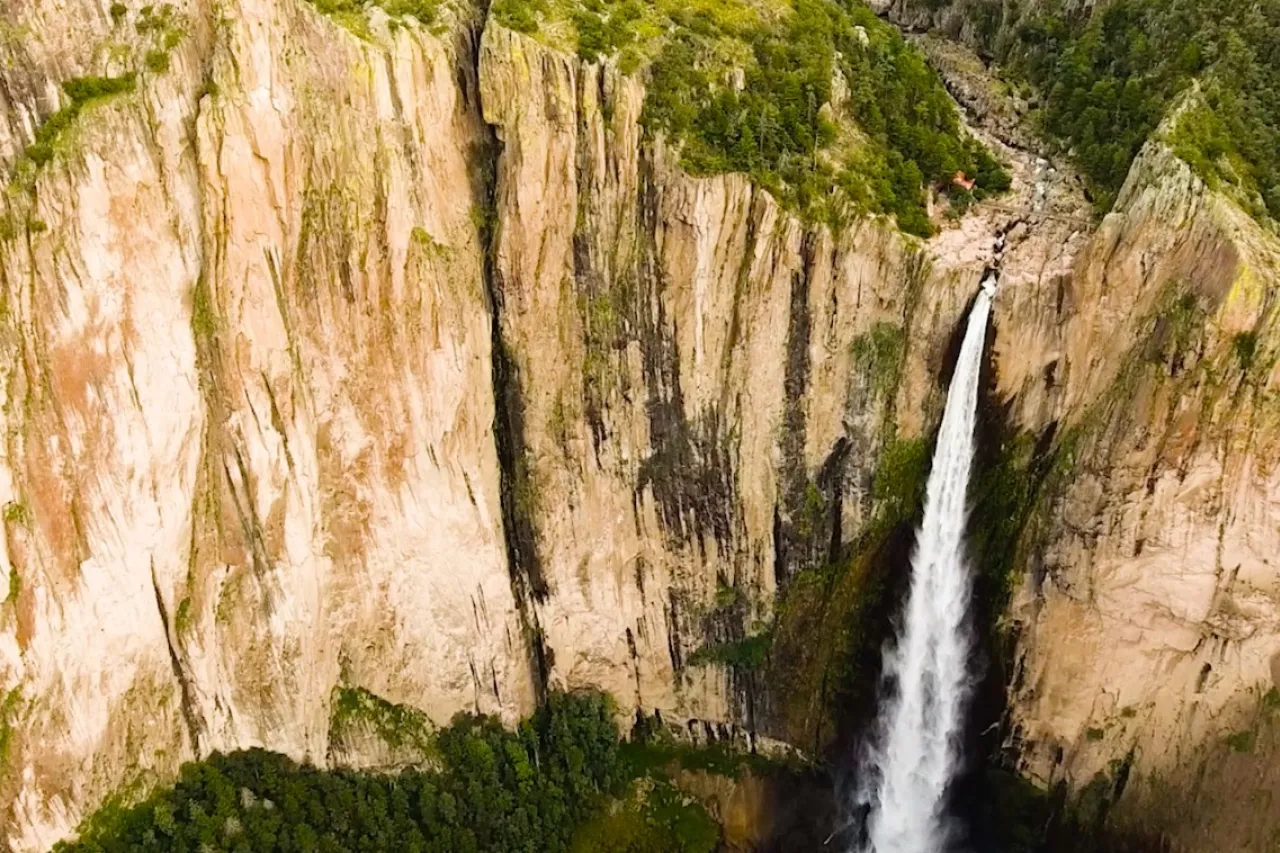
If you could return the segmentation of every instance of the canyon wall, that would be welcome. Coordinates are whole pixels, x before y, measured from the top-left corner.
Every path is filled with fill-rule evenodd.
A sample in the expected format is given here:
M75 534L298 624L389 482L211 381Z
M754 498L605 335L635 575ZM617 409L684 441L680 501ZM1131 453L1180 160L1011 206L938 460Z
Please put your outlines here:
M40 169L11 159L2 260L5 309L4 603L0 671L4 692L3 836L12 850L44 850L108 795L172 776L179 762L207 752L261 745L322 763L328 758L331 690L349 684L422 709L437 722L464 708L518 718L534 704L529 635L508 578L494 422L491 320L480 231L474 221L475 151L489 137L479 116L468 29L440 38L375 18L376 42L366 43L302 4L249 1L232 7L176 9L174 26L184 30L164 71L143 70L135 91L86 104ZM140 65L144 44L70 69L53 68L26 110L53 112L61 72L120 74ZM52 33L73 19L113 26L101 8L64 8L37 28ZM110 32L81 33L80 45L135 38L134 10Z
M1280 793L1280 731L1273 719L1280 704L1280 572L1275 568L1278 352L1274 298L1280 279L1280 242L1273 223L1259 223L1196 177L1169 140L1178 114L1201 96L1195 86L1175 107L1137 159L1112 210L1089 236L1069 275L1031 291L1054 300L1053 323L1004 323L995 345L996 399L1025 443L1011 490L1027 489L1026 514L1014 529L1010 565L1016 589L1000 626L1017 644L1010 659L1008 751L1022 773L1040 785L1067 785L1086 824L1101 820L1178 850L1271 850L1280 828L1274 804ZM1029 108L937 34L998 54L1016 44L1019 22L1048 7L1039 2L1015 6L975 0L936 4L889 0L878 10L908 29L932 32L922 43L963 103L989 114L1005 139L1024 141L1009 119ZM1094 4L1067 2L1066 12L1087 11Z
M376 764L388 751L373 737L334 736L335 688L417 708L438 725L464 709L518 719L547 687L602 687L617 696L623 720L639 707L702 736L755 736L757 695L725 666L688 664L699 647L747 639L769 623L778 586L835 553L876 511L870 484L889 430L920 436L936 415L944 344L982 268L982 255L934 274L928 254L884 222L867 221L842 234L804 225L741 177L688 178L661 145L641 144L642 85L609 66L586 64L448 9L431 28L372 9L363 18L332 20L305 3L248 1L110 13L96 6L21 7L6 43L4 294L4 578L8 591L0 618L4 843L12 850L43 850L109 797L141 792L196 755L259 745L318 763ZM137 74L134 86L76 101L69 80ZM22 142L63 122L40 157Z
M208 751L263 746L323 765L388 763L376 731L335 732L336 694L350 690L421 710L436 725L462 710L522 717L547 688L601 687L618 699L620 720L655 711L691 734L820 748L830 735L829 660L812 657L836 639L778 604L909 504L940 408L949 341L985 268L1001 266L993 348L994 390L1012 428L1038 437L1056 460L1018 541L1021 588L1003 624L1021 636L1011 710L1027 774L1084 787L1114 759L1161 774L1250 720L1277 652L1270 543L1270 287L1279 264L1273 239L1203 187L1158 145L1141 162L1119 207L1096 232L1073 184L1025 152L992 142L1013 165L1015 189L921 243L872 218L839 233L799 221L741 175L694 179L640 124L644 85L608 62L589 64L449 6L431 26L379 10L333 19L296 0L181 4L164 14L65 0L17 5L0 41L0 172L7 178L0 262L5 454L0 463L5 601L0 608L0 847L43 851L110 796L140 792ZM708 655L773 631L779 668L754 672ZM139 74L133 89L75 104L60 85L77 77ZM72 116L39 163L23 150L57 116ZM821 623L848 632L850 610L822 602Z
M1083 253L1061 296L1070 319L1061 330L1048 409L1024 422L1036 430L1054 420L1057 457L1021 541L1018 564L1024 583L1007 618L1021 640L1010 697L1022 770L1045 784L1062 781L1113 807L1117 818L1141 830L1165 834L1181 849L1269 849L1280 826L1270 803L1280 790L1275 768L1277 733L1271 714L1280 704L1280 571L1276 570L1279 354L1273 293L1280 281L1280 241L1236 207L1210 191L1158 141L1140 156L1117 205ZM1013 394L1013 375L1000 371Z

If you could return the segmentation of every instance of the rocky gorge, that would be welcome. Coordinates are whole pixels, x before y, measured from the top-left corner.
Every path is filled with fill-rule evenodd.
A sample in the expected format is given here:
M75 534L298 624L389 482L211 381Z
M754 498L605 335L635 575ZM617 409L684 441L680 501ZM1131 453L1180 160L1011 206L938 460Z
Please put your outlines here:
M1280 239L1228 197L1204 184L1158 132L1140 153L1111 212L1097 222L1067 160L1025 150L1025 138L983 126L982 102L954 86L977 133L1011 166L1014 187L919 240L872 216L838 229L805 221L743 175L693 176L642 124L645 82L609 57L590 63L463 5L442 8L432 25L372 5L351 20L297 0L194 0L157 11L63 0L7 5L0 39L0 176L7 180L0 245L4 351L0 643L0 847L44 851L105 803L167 782L187 760L257 745L323 766L383 768L422 760L414 745L340 713L344 698L410 709L439 726L460 710L521 719L552 689L598 688L614 696L622 720L656 716L689 738L817 759L843 749L866 703L942 402L960 321L987 268L1001 267L987 357L972 550L989 623L990 749L1039 788L1062 787L1096 815L1189 849L1267 850L1277 831L1274 709L1280 701L1280 572L1276 571L1278 334L1274 329ZM65 82L137 74L133 86L76 100ZM67 123L46 157L29 146L54 121Z

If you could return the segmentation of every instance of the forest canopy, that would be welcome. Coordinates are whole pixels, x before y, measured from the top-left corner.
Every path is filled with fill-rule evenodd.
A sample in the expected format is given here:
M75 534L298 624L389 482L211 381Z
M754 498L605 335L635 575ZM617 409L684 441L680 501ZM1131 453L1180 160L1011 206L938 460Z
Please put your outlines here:
M496 0L493 10L500 23L535 34L558 15L572 21L578 55L589 61L617 53L624 72L647 68L647 93L642 120L645 127L679 143L683 165L695 174L746 173L787 206L811 219L838 226L855 216L870 213L893 215L903 230L923 237L932 233L924 194L929 183L949 187L957 171L977 180L975 195L980 197L1009 188L1009 176L991 154L962 128L955 105L921 53L861 3L853 0L695 0L677 3L672 0L587 0L567 14L549 0Z
M1043 10L1002 24L999 0L982 0L964 6L989 48L1010 71L1024 76L1041 91L1041 124L1048 135L1062 141L1088 179L1100 210L1111 207L1139 150L1190 87L1199 85L1202 95L1189 101L1177 122L1171 140L1175 149L1210 185L1230 190L1255 216L1280 218L1280 0L1115 0L1089 12L1085 6L1073 13L1051 3L1036 7Z
M480 853L485 850L518 853L586 853L599 833L627 830L608 848L619 853L709 853L718 840L718 830L701 806L682 795L659 773L649 773L627 750L650 750L647 744L622 745L615 725L613 703L600 693L553 693L545 706L511 732L495 718L463 714L435 736L436 769L409 769L395 775L343 770L325 771L261 749L214 756L183 766L179 781L131 807L104 807L82 827L80 840L57 844L54 853L220 853L395 851L399 853Z

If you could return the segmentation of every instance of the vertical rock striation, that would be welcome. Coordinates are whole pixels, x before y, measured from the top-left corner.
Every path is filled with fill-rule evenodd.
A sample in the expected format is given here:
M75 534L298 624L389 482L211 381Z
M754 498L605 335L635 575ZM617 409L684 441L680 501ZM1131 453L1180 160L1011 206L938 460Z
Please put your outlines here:
M168 73L143 72L134 91L87 105L27 186L10 184L5 214L15 233L0 246L5 294L4 571L10 593L0 621L0 683L8 696L2 798L8 846L20 850L45 849L109 793L172 775L180 761L208 751L262 745L323 764L328 747L331 692L341 682L421 708L437 722L464 708L518 717L531 709L533 686L504 551L491 377L491 326L478 224L475 150L484 140L467 25L441 37L373 15L370 40L360 40L302 3L251 2L180 10L191 30L172 52Z
M1277 826L1269 811L1229 793L1245 780L1266 798L1280 783L1271 771L1277 744L1269 710L1280 703L1280 575L1276 572L1277 344L1273 298L1280 262L1280 243L1231 203L1209 191L1158 141L1141 155L1116 206L1082 254L1062 299L1071 305L1050 409L1057 414L1059 473L1051 475L1021 547L1026 580L1009 616L1022 638L1011 697L1025 771L1046 783L1062 780L1108 805L1126 794L1112 813L1123 822L1193 849L1222 844L1241 850L1265 849ZM1203 808L1178 806L1195 799Z
M885 482L937 421L949 342L1001 233L1008 237L995 313L994 390L1012 425L1039 436L1076 477L1049 477L1018 543L1028 579L1009 615L1022 637L1013 705L1028 774L1082 786L1116 757L1162 773L1247 720L1241 690L1264 692L1276 652L1271 527L1274 242L1156 145L1096 235L1073 195L1014 149L1015 191L921 244L872 219L838 233L802 222L741 176L689 177L669 148L642 131L643 83L608 63L585 63L460 9L443 8L431 28L378 10L339 22L296 0L195 1L145 14L68 1L18 5L0 35L0 174L8 181L0 224L0 346L4 347L0 641L0 846L44 850L114 792L140 792L195 755L259 745L323 764L404 761L357 720L335 728L335 694L410 706L438 725L461 709L521 717L547 687L596 687L702 737L772 736L810 749L829 739L829 663L797 663L801 687L715 653L767 634L789 589L847 552L884 514ZM76 101L64 82L133 76L133 87ZM40 131L66 122L45 152L28 147Z
M759 686L732 667L689 664L698 648L741 640L767 626L778 587L853 536L871 511L869 485L902 375L917 374L912 408L924 402L948 326L962 309L963 275L953 276L916 340L905 331L928 276L928 260L884 223L868 222L838 236L803 224L742 178L690 179L661 145L641 141L642 85L607 65L586 65L516 34L448 12L436 32L373 11L350 31L304 3L245 0L228 7L180 6L157 24L92 15L74 50L56 61L37 40L8 69L5 119L15 140L71 104L72 119L41 158L6 148L5 238L0 245L5 300L4 572L9 593L0 616L0 669L6 741L0 799L10 848L44 849L112 793L143 790L195 755L259 745L312 761L365 763L386 750L330 731L337 686L418 708L438 724L460 709L522 716L545 686L606 688L623 704L701 724L695 734L754 729ZM135 80L121 92L73 104L58 84L90 75ZM890 330L890 381L878 379L859 342L874 329ZM164 26L166 61L142 60Z

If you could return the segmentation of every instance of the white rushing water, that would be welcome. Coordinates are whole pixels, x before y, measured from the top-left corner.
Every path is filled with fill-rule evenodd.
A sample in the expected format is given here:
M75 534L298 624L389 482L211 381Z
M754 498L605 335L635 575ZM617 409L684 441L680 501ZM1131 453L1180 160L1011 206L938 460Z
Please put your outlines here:
M968 666L972 643L966 616L972 587L964 556L967 489L974 450L974 434L983 344L996 281L993 273L985 279L972 309L948 394L928 482L924 514L912 560L910 590L900 637L886 656L886 674L896 685L896 692L882 704L877 740L868 761L874 791L870 792L871 815L867 826L871 853L940 853L947 849L950 834L944 811L944 794L961 760L961 731L971 686Z

